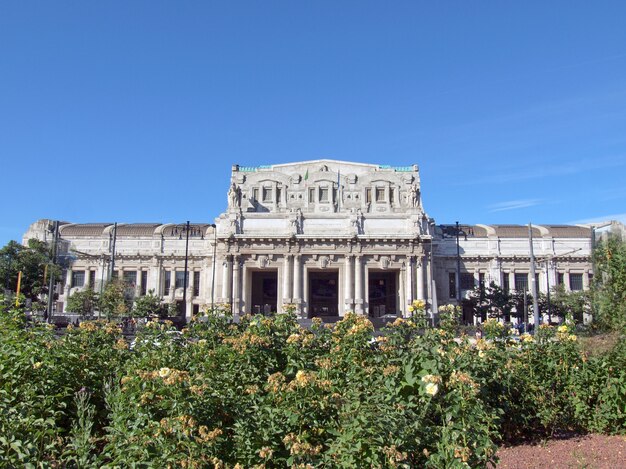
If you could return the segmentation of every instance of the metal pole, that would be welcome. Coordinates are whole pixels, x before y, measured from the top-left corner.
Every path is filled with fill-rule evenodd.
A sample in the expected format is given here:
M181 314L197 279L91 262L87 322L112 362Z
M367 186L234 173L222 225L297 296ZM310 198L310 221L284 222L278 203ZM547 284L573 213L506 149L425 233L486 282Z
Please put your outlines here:
M45 322L49 322L52 315L52 309L54 293L54 269L50 269L50 276L48 293L48 297L47 308L44 317ZM57 250L59 226L58 225L59 221L55 221L53 230L54 230L53 242L52 251L52 265L54 266L56 263Z
M456 284L457 290L457 304L460 305L461 299L461 260L460 256L459 233L459 223L457 220L456 225L456 247L457 253L456 266L457 286Z
M551 321L551 317L550 288L550 279L549 268L550 260L546 258L546 277L547 295L546 293L547 301L547 308L548 322L550 325Z
M188 256L188 246L189 238L190 222L187 220L185 229L186 231L185 257L184 268L184 278L183 301L183 323L186 322L186 311L187 307L186 302L187 284Z
M533 246L532 224L530 222L529 225L530 265L531 275L531 292L533 299L533 311L534 327L536 331L539 326L539 314L537 294L537 284L536 279L535 260Z
M117 226L117 222L115 222L114 225L113 232L112 249L111 258L111 262L109 276L108 280L110 281L112 279L115 265L115 254L116 246Z
M215 279L216 257L217 234L216 224L213 224L214 232L214 240L212 266L212 275L211 298L211 311L214 312L214 299Z

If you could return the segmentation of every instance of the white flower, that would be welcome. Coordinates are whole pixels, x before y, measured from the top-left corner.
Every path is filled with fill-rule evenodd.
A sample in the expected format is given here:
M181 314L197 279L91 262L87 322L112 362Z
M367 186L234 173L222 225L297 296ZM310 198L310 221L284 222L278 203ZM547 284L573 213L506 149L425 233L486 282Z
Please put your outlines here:
M438 390L438 385L434 383L431 382L426 385L425 390L426 394L431 395L429 396L434 396L437 394Z
M169 375L171 371L170 368L164 367L160 369L158 373L161 378L165 378Z

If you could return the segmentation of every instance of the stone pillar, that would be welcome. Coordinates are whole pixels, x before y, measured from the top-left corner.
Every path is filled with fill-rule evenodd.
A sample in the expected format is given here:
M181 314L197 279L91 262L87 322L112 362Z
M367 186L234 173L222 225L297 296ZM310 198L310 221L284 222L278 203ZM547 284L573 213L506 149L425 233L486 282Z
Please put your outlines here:
M364 314L364 305L363 276L363 261L361 255L357 255L355 258L355 312L358 314Z
M70 295L70 291L72 284L71 285L72 279L73 270L72 268L68 268L67 270L65 282L65 289L64 293L68 299Z
M174 302L175 300L176 284L176 269L175 267L170 270L170 287L169 292L167 292L170 299L170 302Z
M137 275L135 289L135 296L137 297L141 296L142 284L142 270L138 269L136 275Z
M293 300L296 305L296 312L300 317L302 313L302 300L301 277L301 255L297 254L294 255L293 278Z
M90 287L90 271L88 267L86 267L84 272L85 272L84 282L83 287L83 289L86 289Z
M230 260L230 256L226 255L223 262L222 267L222 300L225 304L230 302L230 271L231 265Z
M239 315L240 311L241 290L240 287L240 273L239 256L233 256L233 263L232 267L233 271L233 314Z
M292 282L290 264L291 258L290 254L284 254L283 271L283 276L282 301L284 305L291 302L292 295L291 294L291 288Z
M424 292L424 269L425 269L423 256L419 256L416 263L417 265L417 288L416 295L417 299L423 300L425 299Z
M353 285L354 281L353 277L352 256L347 254L345 257L345 264L344 287L344 294L345 302L343 314L348 311L352 310L354 305L353 290Z
M415 292L414 291L414 257L412 256L407 256L406 261L406 287L405 296L406 300L405 305L413 302Z

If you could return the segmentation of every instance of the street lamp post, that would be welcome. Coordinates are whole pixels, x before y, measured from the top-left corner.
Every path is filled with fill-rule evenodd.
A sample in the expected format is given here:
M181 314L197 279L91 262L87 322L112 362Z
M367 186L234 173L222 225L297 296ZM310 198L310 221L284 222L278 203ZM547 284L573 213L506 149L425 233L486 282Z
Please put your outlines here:
M47 308L45 312L44 321L49 322L52 315L52 309L54 293L54 270L50 268L50 275L48 291L48 295ZM59 222L54 220L54 224L51 230L53 233L52 258L52 265L56 264L57 250L59 231Z
M186 323L186 315L187 307L186 300L187 296L188 274L188 252L189 238L190 236L195 237L199 236L204 240L204 234L199 226L190 225L188 220L184 225L177 225L172 228L171 233L172 236L178 235L181 240L184 232L185 236L185 255L184 266L183 299L182 315L183 323ZM176 280L174 277L174 283Z
M217 236L217 228L215 223L210 225L214 230L214 241L212 261L212 274L211 297L211 311L214 312L215 286L215 278L216 258Z

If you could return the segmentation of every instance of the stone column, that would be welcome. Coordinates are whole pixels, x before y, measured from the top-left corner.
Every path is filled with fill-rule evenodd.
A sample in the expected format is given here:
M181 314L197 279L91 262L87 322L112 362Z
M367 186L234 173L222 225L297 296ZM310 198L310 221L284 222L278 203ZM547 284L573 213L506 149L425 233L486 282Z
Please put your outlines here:
M414 256L407 256L406 261L406 285L405 298L406 298L405 305L413 302L415 292L413 287L415 283L414 280Z
M353 285L354 281L353 277L352 256L346 254L345 259L344 291L345 302L344 309L344 313L353 309L354 302L353 293Z
M68 268L67 270L65 282L65 289L64 293L68 299L70 295L70 291L72 284L71 285L72 279L73 270L72 268Z
M361 255L357 255L355 258L355 312L358 314L364 314L364 302L363 279L363 261Z
M293 276L293 300L296 305L296 311L299 316L301 316L302 308L301 271L302 268L301 263L301 255L295 253L294 257Z
M88 267L86 267L84 273L85 271L85 276L84 280L83 289L86 289L90 287L90 286L93 288L90 284L90 271Z
M170 288L168 294L169 297L171 302L175 302L176 282L176 269L175 267L170 270Z
M291 288L292 282L290 266L291 254L284 254L283 270L283 274L282 303L286 304L291 302Z
M417 299L423 300L425 299L424 292L424 260L423 256L418 256L416 264L417 270L417 288L416 295Z
M240 273L239 256L234 256L232 270L233 268L233 315L239 315L240 311L240 302L241 298L240 283Z
M135 289L135 296L137 297L141 296L142 284L142 270L138 269L136 275L137 275Z
M226 255L222 264L222 300L225 304L230 302L230 271L231 265L230 260L230 256Z

